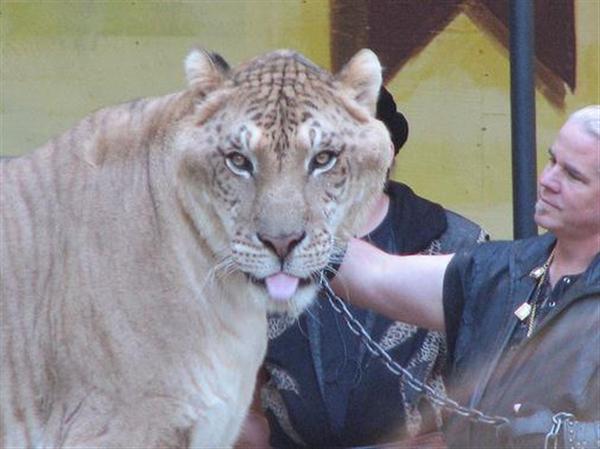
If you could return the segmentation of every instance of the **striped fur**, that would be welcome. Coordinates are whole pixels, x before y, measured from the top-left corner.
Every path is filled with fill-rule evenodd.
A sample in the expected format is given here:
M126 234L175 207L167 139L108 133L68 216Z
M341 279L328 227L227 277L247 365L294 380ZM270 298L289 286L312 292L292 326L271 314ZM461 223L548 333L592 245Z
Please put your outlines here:
M1 293L0 445L4 448L94 447L129 448L229 447L233 444L251 398L254 378L266 348L266 309L300 312L315 294L314 277L349 236L382 186L391 157L389 136L382 124L372 118L381 79L381 67L372 52L362 51L335 77L290 50L271 53L230 70L216 57L194 50L185 61L189 87L181 93L101 109L46 145L23 157L0 161ZM269 300L259 280L282 269L305 280L293 298L283 305ZM306 236L282 262L256 235L286 235L297 231ZM226 160L233 150L242 154L254 165L251 176L234 172ZM310 160L324 150L336 153L337 161L330 168L314 170Z

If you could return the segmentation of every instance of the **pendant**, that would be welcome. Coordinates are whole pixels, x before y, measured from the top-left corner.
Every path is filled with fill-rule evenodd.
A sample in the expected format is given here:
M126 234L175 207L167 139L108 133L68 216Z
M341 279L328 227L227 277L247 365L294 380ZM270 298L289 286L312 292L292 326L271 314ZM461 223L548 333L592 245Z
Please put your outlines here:
M524 302L513 312L520 321L524 321L530 315L532 307L529 303L525 302Z
M540 266L542 267L538 267L532 270L529 274L530 277L536 280L538 280L544 275L547 268L545 267L547 266Z

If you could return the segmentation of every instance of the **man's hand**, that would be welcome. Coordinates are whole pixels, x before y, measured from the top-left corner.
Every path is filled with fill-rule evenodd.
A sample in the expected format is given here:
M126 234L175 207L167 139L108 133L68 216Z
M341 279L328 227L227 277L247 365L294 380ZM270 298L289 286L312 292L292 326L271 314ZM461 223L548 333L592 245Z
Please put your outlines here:
M262 409L260 398L260 392L263 385L268 381L268 375L264 367L261 367L257 374L253 399L239 436L234 448L237 449L262 448L270 448L269 439L270 441L270 429L268 421Z
M248 414L244 423L239 437L235 445L235 449L258 448L270 448L269 442L270 436L270 430L268 420L261 411L258 412L251 409Z

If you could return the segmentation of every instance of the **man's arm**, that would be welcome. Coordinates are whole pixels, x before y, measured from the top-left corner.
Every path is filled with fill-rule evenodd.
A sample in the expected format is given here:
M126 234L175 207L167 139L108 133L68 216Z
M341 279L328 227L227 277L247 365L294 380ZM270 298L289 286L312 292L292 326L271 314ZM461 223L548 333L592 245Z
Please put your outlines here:
M337 294L360 307L372 309L388 318L409 323L435 330L444 330L443 293L443 283L445 271L453 255L420 256L402 256L390 255L361 240L353 239L349 242L347 251L337 276L333 279L332 286Z

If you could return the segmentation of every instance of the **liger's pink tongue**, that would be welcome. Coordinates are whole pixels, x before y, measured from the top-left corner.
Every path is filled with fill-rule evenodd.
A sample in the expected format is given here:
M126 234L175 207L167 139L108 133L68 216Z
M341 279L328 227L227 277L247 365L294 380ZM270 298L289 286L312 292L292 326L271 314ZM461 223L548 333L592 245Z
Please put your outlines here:
M291 298L297 289L299 281L299 278L285 274L286 273L280 272L270 276L265 279L266 286L270 297L276 301L286 301Z

